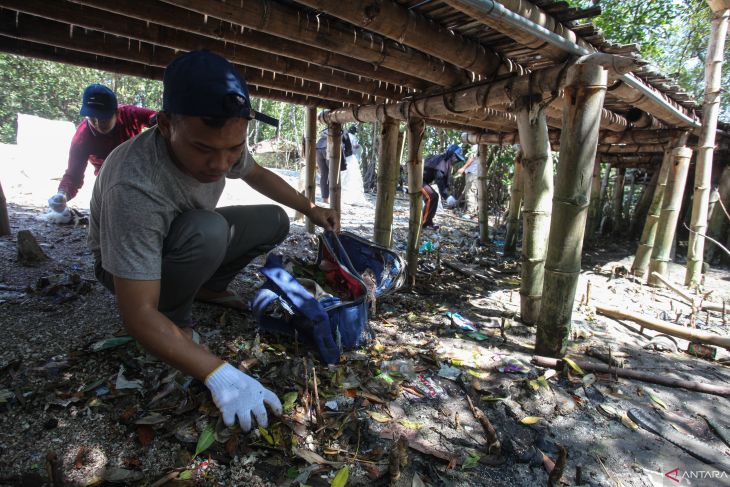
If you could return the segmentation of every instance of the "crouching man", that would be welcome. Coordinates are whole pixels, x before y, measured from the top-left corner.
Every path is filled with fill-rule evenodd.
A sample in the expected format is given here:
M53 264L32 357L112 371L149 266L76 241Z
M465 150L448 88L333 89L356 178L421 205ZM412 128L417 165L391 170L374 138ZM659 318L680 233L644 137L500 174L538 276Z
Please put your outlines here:
M229 61L208 51L195 51L178 56L164 71L163 109L158 115L158 125L116 148L108 157L95 184L91 204L89 244L96 261L95 272L100 282L115 294L126 330L148 351L170 365L206 383L227 426L237 419L245 432L251 428L252 416L262 427L268 424L266 405L276 414L282 413L279 398L255 380L192 341L192 304L195 299L210 301L237 298L226 288L236 274L258 255L267 252L284 240L290 227L286 213L276 205L216 207L227 178L242 178L255 190L308 216L315 224L336 232L340 225L335 211L315 206L275 174L256 164L246 146L248 120L273 120L252 110L247 85Z

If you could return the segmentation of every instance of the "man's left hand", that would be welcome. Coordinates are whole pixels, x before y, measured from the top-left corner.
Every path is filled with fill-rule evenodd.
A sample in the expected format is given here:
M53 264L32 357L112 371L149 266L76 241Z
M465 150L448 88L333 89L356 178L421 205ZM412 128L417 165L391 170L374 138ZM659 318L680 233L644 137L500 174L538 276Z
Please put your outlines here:
M314 224L324 228L326 230L337 232L340 230L340 223L338 213L333 209L314 206L305 214Z

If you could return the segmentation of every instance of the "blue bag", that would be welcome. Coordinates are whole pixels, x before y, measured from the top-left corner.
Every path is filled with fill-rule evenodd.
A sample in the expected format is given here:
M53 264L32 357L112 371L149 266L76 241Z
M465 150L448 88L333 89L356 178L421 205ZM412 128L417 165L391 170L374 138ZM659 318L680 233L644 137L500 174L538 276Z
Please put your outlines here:
M328 295L319 299L282 267L282 256L271 254L261 272L266 278L266 282L255 296L252 307L260 328L264 330L292 336L297 332L299 336L316 347L322 360L329 364L338 363L342 350L350 350L367 344L372 338L372 332L368 324L368 309L371 298L397 289L403 283L405 267L403 260L396 253L349 232L343 232L339 235L325 231L319 238L317 265L329 287L337 292L337 296ZM369 292L361 273L366 274L372 288Z

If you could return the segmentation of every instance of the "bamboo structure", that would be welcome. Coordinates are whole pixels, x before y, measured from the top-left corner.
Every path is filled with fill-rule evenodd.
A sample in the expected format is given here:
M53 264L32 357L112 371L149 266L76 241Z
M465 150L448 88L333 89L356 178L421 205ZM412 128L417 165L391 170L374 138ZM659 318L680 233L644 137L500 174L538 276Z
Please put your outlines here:
M506 256L515 253L517 246L517 236L518 234L523 196L522 165L521 160L522 156L520 151L515 158L514 166L514 170L510 194L509 212L506 226L506 230L504 252Z
M607 82L607 72L603 67L588 63L579 63L569 68L565 93L570 103L565 106L561 139L561 147L550 228L548 249L544 277L543 297L538 320L535 353L558 358L565 354L570 333L574 299L581 267L581 255L591 187L591 177L595 163L598 140L598 120L605 95Z
M317 119L316 106L308 106L305 115L305 150L304 154L305 158L305 195L311 204L315 203L316 185L316 173L317 169L316 162ZM306 222L306 231L312 235L315 231L315 226L311 220L307 217Z
M623 208L624 192L626 168L619 168L614 182L613 195L613 213L612 217L613 221L613 226L612 233L615 235L620 235L623 231Z
M631 218L629 229L629 233L634 238L637 234L639 229L645 221L657 184L659 177L660 170L655 170L652 174L648 184L644 187Z
M685 286L697 286L701 279L705 240L704 236L707 229L709 195L711 182L713 155L717 125L717 120L720 108L721 84L724 48L730 14L730 10L726 7L713 11L711 36L705 63L705 86L702 125L700 133L695 171L695 183L691 222L691 230L688 243L687 266L685 277Z
M11 233L7 209L7 203L5 195L0 183L0 236L10 235Z
M337 123L328 124L327 139L327 156L329 168L330 207L336 211L339 217L341 213L341 175L340 171L342 152L342 125Z
M601 187L601 158L596 156L594 164L591 182L590 201L588 215L586 223L585 235L586 241L591 242L594 238L600 222Z
M377 183L377 194L373 238L376 243L386 247L391 247L393 212L399 167L397 158L399 131L399 122L387 117L383 122L380 134L381 139L379 149Z
M628 178L630 181L628 195L624 200L624 204L622 224L623 227L626 228L631 219L632 215L631 209L633 202L635 192L636 188L636 170L631 170L628 174Z
M707 235L711 238L723 242L730 226L730 221L726 215L725 210L730 208L730 166L726 166L722 172L720 178L716 192L717 200L709 219ZM709 245L705 247L705 260L710 263L713 260L717 247L714 245Z
M668 148L665 153L661 167L657 174L657 182L652 196L652 200L647 214L639 244L634 259L631 270L634 275L641 277L646 273L654 245L655 237L661 211L669 174L672 163L672 149Z
M652 276L653 271L666 277L670 255L680 211L686 182L690 159L693 153L687 146L675 148L672 152L672 160L656 232L655 240L650 262L648 284L657 287L661 286L661 282Z
M604 209L604 205L606 201L608 193L611 170L612 170L612 164L610 161L606 163L605 170L604 174L602 178L600 190L600 200L598 221L597 225L599 230L600 230L602 220L605 215L603 213Z
M423 160L421 156L421 148L425 131L425 124L422 119L414 118L407 122L407 128L408 157L406 162L408 182L409 208L409 221L407 251L407 284L412 288L415 284L417 272L418 258L422 220L422 213L423 203L421 189L423 185Z
M477 156L478 168L477 172L478 198L478 214L480 243L486 244L490 241L489 234L489 208L488 185L488 173L492 158L487 155L488 149L487 145L480 144L478 147Z
M544 111L535 106L540 100L524 97L516 100L516 112L522 152L524 202L522 211L523 221L523 237L522 241L520 303L521 309L521 320L527 324L537 323L542 298L545 258L547 251L547 238L550 226L551 204L553 189L553 166L546 120Z

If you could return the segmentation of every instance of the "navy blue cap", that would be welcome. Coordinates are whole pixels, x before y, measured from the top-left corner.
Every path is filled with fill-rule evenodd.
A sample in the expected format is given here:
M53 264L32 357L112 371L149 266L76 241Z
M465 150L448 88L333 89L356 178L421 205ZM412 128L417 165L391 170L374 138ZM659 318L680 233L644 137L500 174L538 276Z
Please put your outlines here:
M462 151L461 147L457 144L452 144L448 146L446 153L450 155L456 155L459 160L461 161L465 161L465 158L462 152Z
M82 104L80 115L93 118L104 119L109 119L113 117L117 110L117 99L115 93L109 88L101 84L91 84L85 90L83 94Z
M278 120L252 110L247 83L231 63L224 58L207 50L198 50L183 54L174 59L165 69L163 80L163 111L183 115L216 118L229 118L242 117L248 119L254 119L278 127Z

